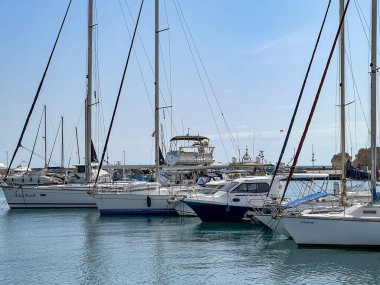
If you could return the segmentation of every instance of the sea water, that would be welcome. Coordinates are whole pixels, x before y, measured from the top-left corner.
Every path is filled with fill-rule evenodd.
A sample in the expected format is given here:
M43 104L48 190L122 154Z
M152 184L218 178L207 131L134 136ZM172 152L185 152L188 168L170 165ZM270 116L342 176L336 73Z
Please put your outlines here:
M10 210L6 204L3 194L0 193L0 284L244 284L380 284L380 252L360 250L324 249L299 249L292 240L271 237L271 233L264 228L247 223L202 223L198 218L164 217L128 217L100 216L96 209L18 210Z

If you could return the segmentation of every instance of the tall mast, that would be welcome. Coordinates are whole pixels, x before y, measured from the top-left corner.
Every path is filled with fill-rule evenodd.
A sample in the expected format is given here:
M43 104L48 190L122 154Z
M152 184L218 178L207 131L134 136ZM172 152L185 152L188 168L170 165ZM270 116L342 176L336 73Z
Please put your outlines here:
M63 116L61 116L61 167L64 168L64 127Z
M46 105L44 105L44 152L45 162L45 166L43 167L47 168L48 164L47 166L47 120Z
M371 49L371 61L370 65L371 71L371 129L370 137L371 136L371 188L373 201L378 200L376 189L376 178L377 173L376 156L376 112L376 96L377 84L376 80L377 58L377 5L377 0L372 0L372 15L371 20L372 24Z
M91 131L92 131L91 127L91 123L92 115L91 117L92 99L92 44L93 22L93 0L89 0L88 11L88 49L87 72L87 93L86 104L85 127L85 166L86 182L91 182L91 136L92 138Z
M345 120L346 122L345 115L345 26L344 21L341 27L340 38L340 132L341 136L340 140L341 146L340 145L341 151L341 180L342 184L341 195L341 203L343 206L346 202L347 195L346 190L346 159L345 140L346 136L345 127ZM340 0L340 19L342 19L344 11L345 0Z
M160 172L159 165L159 0L155 0L155 164L156 182L159 182L159 170Z

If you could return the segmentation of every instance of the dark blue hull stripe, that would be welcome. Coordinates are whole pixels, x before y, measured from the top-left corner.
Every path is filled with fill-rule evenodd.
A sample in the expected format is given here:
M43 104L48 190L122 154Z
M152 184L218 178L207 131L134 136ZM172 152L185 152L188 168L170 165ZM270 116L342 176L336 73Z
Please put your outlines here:
M177 211L174 209L124 209L101 209L103 210L99 210L101 215L164 215L162 214L178 215Z
M202 203L194 201L187 201L183 201L194 210L199 217L203 222L244 222L244 220L242 219L247 211L252 210L252 207L235 206L227 205L223 205Z

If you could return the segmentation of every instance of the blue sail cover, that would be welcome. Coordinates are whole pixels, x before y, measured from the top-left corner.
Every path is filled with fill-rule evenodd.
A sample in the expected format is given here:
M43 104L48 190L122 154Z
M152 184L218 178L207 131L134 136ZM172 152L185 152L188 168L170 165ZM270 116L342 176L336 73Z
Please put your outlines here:
M304 203L312 201L322 197L324 197L328 195L328 193L324 192L318 192L295 200L290 202L284 206L285 209L290 208L296 207Z

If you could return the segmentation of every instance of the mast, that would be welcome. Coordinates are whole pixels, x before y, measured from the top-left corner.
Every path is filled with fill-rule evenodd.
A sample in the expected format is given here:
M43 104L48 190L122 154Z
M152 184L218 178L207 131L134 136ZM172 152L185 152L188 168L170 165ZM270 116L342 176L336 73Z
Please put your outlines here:
M61 116L61 167L64 168L64 127L63 116Z
M377 105L376 100L376 94L377 84L376 80L377 58L377 5L377 0L372 0L372 8L371 26L372 31L371 40L371 64L370 62L371 74L371 131L370 135L371 139L371 188L373 201L377 201L378 199L376 191L376 180L377 170L376 159L377 161L376 152L376 109Z
M160 171L159 166L159 0L155 0L155 164L156 182L159 182Z
M346 122L345 115L345 30L344 25L345 27L344 20L341 27L340 38L340 136L341 136L340 140L341 146L340 145L341 151L341 181L342 185L341 194L341 204L344 205L346 204L347 195L346 190L346 159L345 140L346 136L345 131L345 120ZM342 19L344 11L345 0L340 0L340 19Z
M46 105L44 105L44 150L45 162L45 166L43 167L47 168L48 164L47 166L47 120Z
M91 122L92 116L91 112L92 104L92 44L93 22L93 0L89 0L88 11L88 49L87 72L87 94L86 101L85 130L85 174L87 184L91 181L91 136L92 138L91 131L92 131L91 126Z

